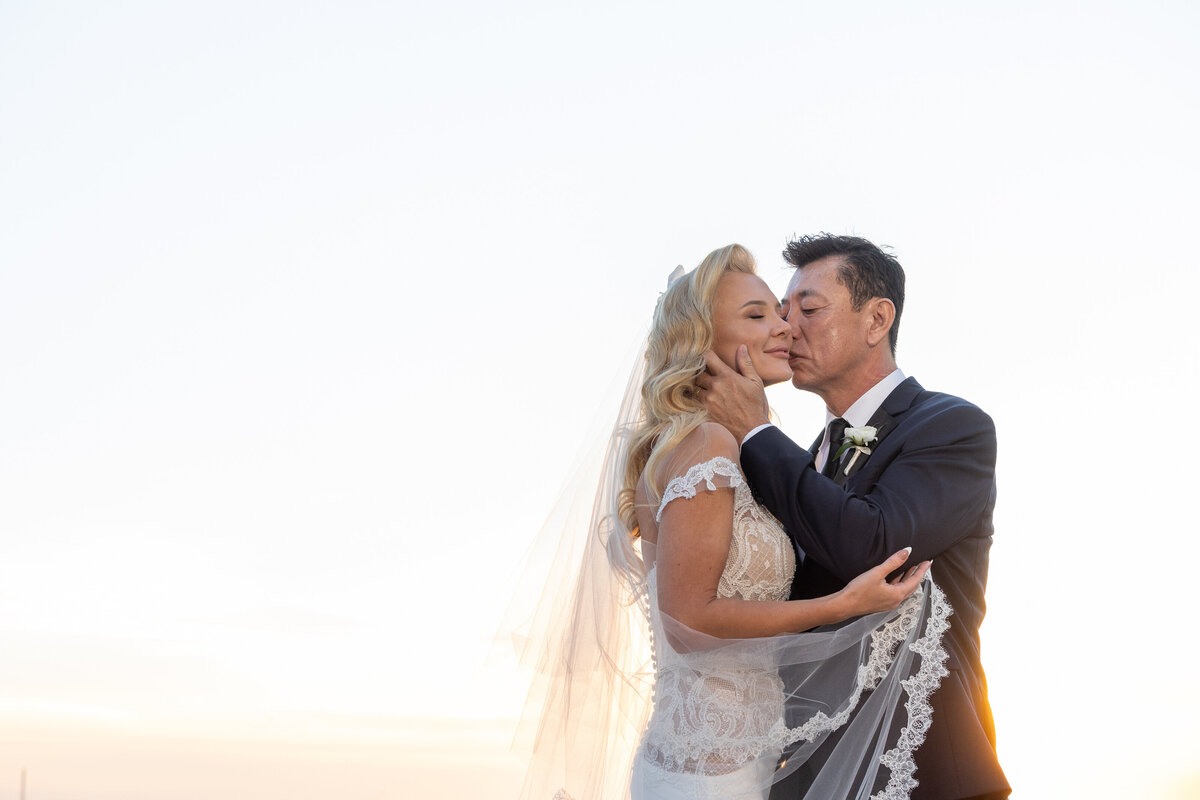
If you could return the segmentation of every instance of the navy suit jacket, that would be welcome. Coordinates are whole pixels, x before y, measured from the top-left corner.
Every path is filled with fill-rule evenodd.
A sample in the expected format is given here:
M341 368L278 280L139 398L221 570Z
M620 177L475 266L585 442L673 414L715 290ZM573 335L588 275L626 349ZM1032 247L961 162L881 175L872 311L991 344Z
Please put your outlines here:
M954 610L944 640L949 673L931 699L933 710L931 729L916 756L918 786L912 800L957 800L961 798L1007 796L1010 789L996 758L994 727L980 655L979 627L983 619L995 491L996 434L991 417L961 398L925 391L915 379L907 378L885 400L869 423L880 430L870 456L858 458L843 486L814 470L814 452L798 446L775 427L763 429L741 447L741 465L757 499L779 519L805 556L793 582L792 599L817 597L837 591L852 579L908 545L914 548L909 564L932 559L932 575ZM786 782L772 791L772 797L799 797L804 789L785 790Z

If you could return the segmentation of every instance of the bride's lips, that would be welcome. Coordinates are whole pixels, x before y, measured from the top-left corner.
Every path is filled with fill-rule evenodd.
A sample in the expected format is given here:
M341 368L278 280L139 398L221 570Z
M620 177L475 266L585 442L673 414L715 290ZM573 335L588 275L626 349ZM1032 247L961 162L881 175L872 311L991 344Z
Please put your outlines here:
M768 355L784 359L789 359L790 355L789 348L784 347L780 347L769 350L763 351Z

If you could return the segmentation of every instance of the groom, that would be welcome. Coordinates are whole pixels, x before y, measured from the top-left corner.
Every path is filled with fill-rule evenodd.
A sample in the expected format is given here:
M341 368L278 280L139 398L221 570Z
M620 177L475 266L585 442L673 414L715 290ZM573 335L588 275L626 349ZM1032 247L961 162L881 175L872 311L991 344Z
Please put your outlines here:
M794 336L790 361L795 387L818 394L827 406L827 428L807 451L768 422L763 386L743 349L736 372L709 353L709 372L699 379L709 414L742 442L740 464L756 496L784 524L799 553L792 599L816 597L840 590L849 580L907 546L914 548L909 564L932 559L932 575L954 610L944 639L949 672L932 698L932 725L916 756L918 786L911 800L1002 800L1011 791L996 757L994 727L980 655L979 627L985 612L984 594L992 534L996 440L992 419L961 398L928 391L896 368L895 349L904 296L904 272L896 259L863 238L824 234L790 242L783 256L795 269L782 308ZM795 800L804 794L808 779L801 770L774 788L772 799Z

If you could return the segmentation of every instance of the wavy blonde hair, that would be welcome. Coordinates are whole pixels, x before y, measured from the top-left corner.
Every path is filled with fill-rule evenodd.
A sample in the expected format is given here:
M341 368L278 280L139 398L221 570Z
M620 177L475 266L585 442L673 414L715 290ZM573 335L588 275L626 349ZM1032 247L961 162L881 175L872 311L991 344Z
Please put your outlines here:
M638 425L632 437L623 483L618 498L618 513L622 521L637 535L635 497L638 481L644 472L651 501L657 504L662 490L654 479L655 468L674 447L708 418L694 380L705 370L705 354L714 344L713 306L719 280L727 273L757 274L753 256L742 245L732 244L712 252L694 269L673 282L658 301L646 347L646 375L641 388L641 412Z

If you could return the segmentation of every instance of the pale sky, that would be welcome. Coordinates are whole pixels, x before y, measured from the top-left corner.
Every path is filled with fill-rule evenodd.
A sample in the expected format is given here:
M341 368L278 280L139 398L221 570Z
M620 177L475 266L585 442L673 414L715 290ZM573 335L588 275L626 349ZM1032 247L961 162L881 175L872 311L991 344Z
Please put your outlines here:
M505 752L506 723L521 708L520 680L487 657L524 552L610 422L632 355L670 270L734 240L749 247L775 291L787 284L779 252L793 233L855 233L892 247L909 274L898 360L927 387L968 397L995 417L1000 437L999 494L984 647L1003 760L1019 800L1063 797L1182 797L1198 784L1200 673L1187 657L1200 529L1186 500L1199 478L1190 429L1200 378L1195 231L1200 166L1200 9L1184 2L958 4L667 3L243 3L0 3L0 576L0 800L14 799L25 767L31 800L467 796L512 785L517 760ZM821 403L783 386L772 391L785 430L806 445L822 424Z

